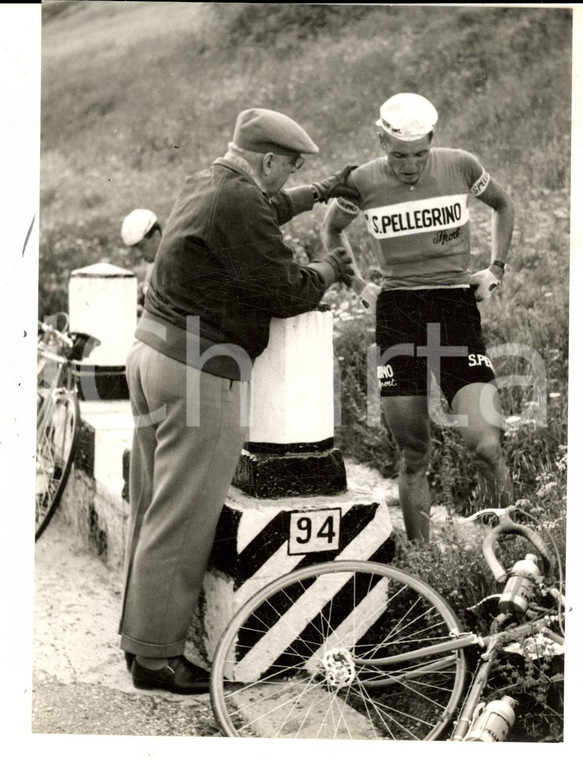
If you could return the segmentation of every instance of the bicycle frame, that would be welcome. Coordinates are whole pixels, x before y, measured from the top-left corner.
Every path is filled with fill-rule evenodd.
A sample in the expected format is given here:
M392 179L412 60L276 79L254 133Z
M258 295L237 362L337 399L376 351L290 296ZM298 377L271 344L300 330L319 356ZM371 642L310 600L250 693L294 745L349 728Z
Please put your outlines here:
M451 662L451 652L478 646L485 650L480 657L481 661L475 672L473 681L460 710L450 741L463 741L470 729L478 706L499 652L504 646L541 633L556 643L563 645L564 639L553 632L549 626L559 619L559 615L546 615L518 625L510 630L497 630L503 623L513 620L513 614L502 614L492 623L492 632L484 636L472 633L451 634L455 641L436 644L405 653L370 660L354 658L355 665L379 667L398 664L421 658L444 654L444 659L428 666L436 671ZM482 550L490 570L498 582L504 582L507 578L506 572L496 557L495 548L496 541L504 534L517 534L527 539L540 553L547 574L551 566L551 559L548 549L539 535L529 527L514 522L512 518L514 507L503 510L483 510L467 519L472 521L485 514L495 514L500 520L500 524L491 529L483 541ZM549 587L548 592L563 609L566 601L561 593ZM427 666L421 666L397 678L412 679L421 672L427 672ZM388 677L376 680L368 685L369 688L388 685L396 679Z
M370 660L354 658L355 665L377 667L405 663L414 659L433 656L441 654L445 655L443 659L428 666L420 666L397 677L380 678L366 684L368 689L391 685L395 680L410 680L418 677L420 673L437 672L450 664L452 659L451 652L478 646L485 650L480 658L481 662L475 672L473 683L465 698L450 741L462 741L470 728L476 710L499 652L506 645L541 632L557 643L563 643L562 639L550 630L549 626L558 616L545 616L545 617L520 625L510 631L502 631L482 637L472 633L464 633L457 635L454 641L434 645L398 655Z
M447 654L451 652L476 646L487 649L492 647L505 645L519 640L527 636L531 636L542 632L547 633L548 627L557 616L548 616L520 625L510 631L504 631L484 636L472 633L463 633L455 636L455 640L432 645L403 653L381 658L366 659L354 658L355 664L366 666L386 666L406 662L412 659L427 657L442 654ZM382 681L375 681L375 685L381 685Z
M53 337L58 347L58 352L51 350L51 346L42 347L42 340L39 344L39 353L45 363L39 374L39 379L46 374L46 362L50 362L58 367L47 385L48 389L47 398L57 389L63 389L77 394L77 387L73 372L72 362L91 352L95 346L99 345L100 341L84 333L67 334L39 321L38 325L44 335L48 335ZM46 402L46 398L42 400Z

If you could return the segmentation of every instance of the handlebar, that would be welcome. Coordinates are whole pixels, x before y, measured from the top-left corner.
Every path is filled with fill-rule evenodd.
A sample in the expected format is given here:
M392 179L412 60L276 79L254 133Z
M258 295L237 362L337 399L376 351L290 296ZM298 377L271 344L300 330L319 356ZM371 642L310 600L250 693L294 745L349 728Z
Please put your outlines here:
M59 342L67 348L71 349L74 344L73 340L68 336L50 325L38 320L38 330L44 334L42 335L48 334L55 338Z
M479 511L464 520L468 522L474 521L482 516L493 515L499 519L499 524L491 529L482 544L483 555L496 581L503 582L507 580L507 573L497 558L495 550L495 543L503 534L517 534L527 539L541 555L545 574L549 574L552 564L552 557L546 545L541 537L536 531L529 527L515 522L512 517L516 511L515 507L511 506L504 509L489 508Z
M85 333L72 333L66 334L48 324L38 320L38 328L44 335L48 334L64 347L67 349L66 358L73 361L80 361L86 356L90 354L95 347L101 344L100 340Z

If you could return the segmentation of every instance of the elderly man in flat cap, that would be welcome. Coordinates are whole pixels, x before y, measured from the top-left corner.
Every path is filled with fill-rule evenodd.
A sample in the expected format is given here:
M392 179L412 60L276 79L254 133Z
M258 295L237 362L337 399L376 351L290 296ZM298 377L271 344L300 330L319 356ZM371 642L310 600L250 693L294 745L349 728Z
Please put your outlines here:
M479 481L478 496L484 506L507 506L512 499L512 490L500 444L501 410L491 362L487 356L481 332L480 314L476 302L490 297L502 278L513 232L513 203L473 154L460 150L432 147L433 131L439 117L435 108L425 97L414 93L399 93L383 103L377 123L379 141L385 155L363 164L350 174L347 184L359 192L360 200L337 199L330 207L323 222L322 237L326 248L350 247L344 231L362 210L371 243L383 275L376 316L377 368L383 414L396 443L399 455L399 493L408 539L426 541L430 538L430 495L427 476L430 459L430 374L434 377L454 413L447 422L455 423L476 465ZM493 210L491 261L488 268L470 274L470 238L469 195L479 199Z
M124 599L120 625L121 643L136 688L159 688L184 695L208 689L209 675L184 657L185 641L212 546L216 525L247 434L244 408L253 360L266 348L271 317L287 318L316 308L328 286L337 281L350 282L350 257L341 249L333 251L322 260L302 267L294 263L292 250L284 243L280 226L298 214L341 194L357 195L343 184L350 166L319 182L282 191L287 179L304 164L304 155L317 154L319 149L302 127L282 113L254 108L240 113L227 153L208 168L187 179L169 217L155 260L143 309L126 367L135 427L130 460L130 506Z

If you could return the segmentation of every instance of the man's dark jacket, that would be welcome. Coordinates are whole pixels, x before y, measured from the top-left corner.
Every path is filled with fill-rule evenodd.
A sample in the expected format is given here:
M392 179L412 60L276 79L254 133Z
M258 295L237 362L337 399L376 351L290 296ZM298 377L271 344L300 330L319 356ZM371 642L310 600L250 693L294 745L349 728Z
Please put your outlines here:
M294 263L292 250L284 242L280 226L301 212L311 209L314 201L311 186L305 186L282 192L270 199L247 173L225 157L214 162L210 168L188 178L172 210L157 253L145 302L145 312L138 325L136 337L167 355L211 373L240 380L240 366L228 354L217 355L200 365L197 355L220 345L229 344L239 347L253 360L265 349L269 336L269 325L271 317L286 318L315 309L326 288L318 272ZM200 331L200 343L192 344L192 330ZM189 351L186 350L187 316L189 327Z

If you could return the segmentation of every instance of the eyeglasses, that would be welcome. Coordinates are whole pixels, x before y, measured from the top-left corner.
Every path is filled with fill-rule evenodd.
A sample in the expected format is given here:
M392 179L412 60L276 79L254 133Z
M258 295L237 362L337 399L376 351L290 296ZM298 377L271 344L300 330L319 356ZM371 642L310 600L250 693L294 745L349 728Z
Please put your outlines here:
M305 161L305 157L301 155L298 155L298 156L290 161L290 162L292 166L292 172L294 172L300 169L303 165Z

